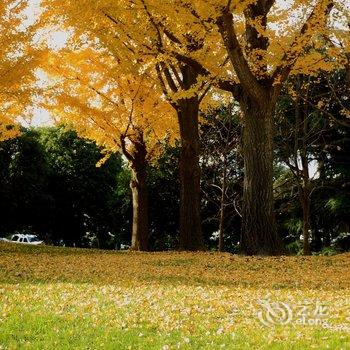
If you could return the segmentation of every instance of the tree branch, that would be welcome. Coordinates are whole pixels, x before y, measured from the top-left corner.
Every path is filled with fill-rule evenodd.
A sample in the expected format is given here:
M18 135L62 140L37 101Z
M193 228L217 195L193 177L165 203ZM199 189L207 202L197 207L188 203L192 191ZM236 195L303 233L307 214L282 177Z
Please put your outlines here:
M134 157L131 154L127 149L125 139L126 139L126 135L122 134L120 137L121 148L124 156L128 159L128 161L132 162L134 161Z
M314 33L314 32L308 30L312 24L320 15L320 7L324 6L325 1L329 4L324 7L324 15L326 19L332 9L334 4L332 0L319 0L313 9L313 10L301 29L299 35L296 36L293 42L290 47L284 55L281 60L281 64L277 67L272 75L272 80L274 83L274 96L278 95L283 84L288 77L296 62L302 53L304 49L296 50L297 46L300 45L300 38L306 43L310 41ZM306 45L301 45L303 49Z
M227 8L226 8L221 16L217 21L217 25L227 51L230 60L244 91L252 98L255 100L263 102L266 101L266 89L261 85L259 83L256 78L252 72L244 55L241 47L239 43L234 29L233 22L233 17Z

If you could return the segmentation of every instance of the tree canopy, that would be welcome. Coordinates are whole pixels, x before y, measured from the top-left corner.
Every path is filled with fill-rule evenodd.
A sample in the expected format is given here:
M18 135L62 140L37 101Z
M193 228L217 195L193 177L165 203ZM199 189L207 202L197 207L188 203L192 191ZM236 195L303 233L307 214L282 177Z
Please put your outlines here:
M19 130L18 125L18 119L27 113L32 104L33 95L35 88L35 70L38 66L38 56L40 56L40 51L33 48L32 44L35 31L34 25L30 21L26 20L26 11L30 2L26 1L5 0L0 3L0 29L1 33L0 44L0 77L1 81L0 86L0 140L4 140L18 135Z

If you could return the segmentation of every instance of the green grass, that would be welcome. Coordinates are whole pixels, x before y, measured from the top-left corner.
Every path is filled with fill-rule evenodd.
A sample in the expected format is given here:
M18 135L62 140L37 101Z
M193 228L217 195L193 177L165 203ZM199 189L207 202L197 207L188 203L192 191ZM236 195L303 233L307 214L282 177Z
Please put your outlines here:
M36 247L5 244L0 244L0 349L219 349L350 349L350 255L303 257L249 258L227 254L207 253L134 253L47 247ZM272 304L283 302L290 308L292 319L284 326L277 317L265 326L258 317L260 310L265 322L267 313L258 301L268 297L275 312L278 305ZM317 310L319 304L325 309L317 317L327 322L327 326L298 324L302 311L307 315L306 320L317 319L312 313Z

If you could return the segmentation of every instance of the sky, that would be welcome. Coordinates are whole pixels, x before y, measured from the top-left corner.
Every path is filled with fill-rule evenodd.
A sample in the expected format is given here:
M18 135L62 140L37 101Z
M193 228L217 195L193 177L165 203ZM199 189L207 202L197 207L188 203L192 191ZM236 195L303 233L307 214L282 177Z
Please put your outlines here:
M52 117L48 111L43 108L36 108L33 114L33 117L30 121L26 120L22 120L20 123L27 127L32 126L34 127L39 126L46 126L53 125L54 122ZM64 47L67 41L68 37L68 33L63 31L52 30L40 33L40 37L46 36L50 48L55 49L59 49ZM41 0L29 0L29 6L25 9L24 14L27 17L23 24L24 27L27 27L35 23L41 13L41 8L40 6ZM44 78L39 71L38 76L39 80Z

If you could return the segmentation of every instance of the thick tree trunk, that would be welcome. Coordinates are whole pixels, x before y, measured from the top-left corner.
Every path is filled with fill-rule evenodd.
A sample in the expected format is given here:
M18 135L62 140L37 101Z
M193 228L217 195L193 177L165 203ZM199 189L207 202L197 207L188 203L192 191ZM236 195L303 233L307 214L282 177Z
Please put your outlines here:
M181 184L180 203L180 249L192 251L201 250L204 248L201 229L200 208L200 178L199 153L198 115L199 111L199 103L197 98L182 100L178 112L178 117L180 128L181 145L180 164L180 180Z
M260 106L256 105L246 100L242 105L244 116L243 147L245 176L244 181L243 210L241 243L242 251L249 255L254 255L258 254L267 255L279 255L282 251L282 245L275 226L274 211L273 182L273 108L268 106Z
M182 99L177 102L177 112L180 131L181 146L180 163L180 180L181 184L180 199L180 229L179 246L180 250L196 251L205 249L202 236L200 212L200 183L201 175L199 163L199 134L198 127L199 105L200 104L198 95ZM183 80L183 89L188 90L196 83L198 74L189 66L183 66L181 69Z
M129 160L131 164L132 176L130 186L132 191L133 209L132 239L131 250L142 251L147 251L148 249L149 230L148 213L148 199L147 176L147 164L146 157L147 153L145 145L142 143L135 143L133 152L132 153L132 160Z

